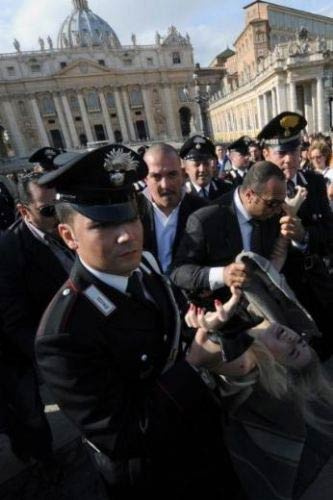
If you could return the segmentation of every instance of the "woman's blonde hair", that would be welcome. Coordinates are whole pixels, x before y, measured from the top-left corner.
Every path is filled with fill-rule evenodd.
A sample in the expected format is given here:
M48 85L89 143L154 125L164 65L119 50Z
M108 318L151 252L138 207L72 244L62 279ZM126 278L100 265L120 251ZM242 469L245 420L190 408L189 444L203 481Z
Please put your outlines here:
M259 376L258 383L271 395L281 400L286 399L294 401L301 412L306 423L323 433L329 434L333 434L333 423L327 419L319 416L320 407L333 408L333 388L323 372L317 355L312 348L312 360L304 368L295 368L283 365L276 360L268 349L250 330L248 333L255 339L250 348L253 352L256 358Z

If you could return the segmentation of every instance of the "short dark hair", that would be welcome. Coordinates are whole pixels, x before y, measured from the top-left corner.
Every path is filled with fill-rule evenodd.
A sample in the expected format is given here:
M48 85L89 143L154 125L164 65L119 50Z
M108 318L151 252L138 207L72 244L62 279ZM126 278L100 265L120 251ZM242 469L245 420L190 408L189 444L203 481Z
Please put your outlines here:
M271 162L267 161L259 161L254 164L249 170L245 176L243 182L241 186L241 190L246 190L244 189L250 188L259 193L261 192L264 185L272 178L276 178L281 181L285 181L285 177L283 172L278 166Z
M70 203L62 202L61 203L57 203L55 206L56 210L56 214L58 219L60 223L69 223L72 221L73 217L77 212L72 206Z
M176 157L180 159L177 150L171 145L166 143L160 142L161 143L156 143L150 146L145 152L145 157L156 152L161 152L167 155L175 155Z
M17 187L17 202L25 205L29 205L32 201L32 197L30 189L30 184L38 184L38 181L44 174L40 172L28 172L30 173L25 173L19 176Z

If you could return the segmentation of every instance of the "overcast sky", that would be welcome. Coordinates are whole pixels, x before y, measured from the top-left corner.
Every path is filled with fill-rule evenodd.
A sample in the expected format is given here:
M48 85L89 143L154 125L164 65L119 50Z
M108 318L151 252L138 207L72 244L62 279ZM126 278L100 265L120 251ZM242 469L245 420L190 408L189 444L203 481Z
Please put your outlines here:
M201 0L88 0L90 9L108 22L114 30L123 45L130 44L131 34L135 33L137 37L137 44L153 44L156 30L164 37L169 26L174 25L184 34L188 31L194 48L195 61L205 66L220 52L228 46L232 48L233 42L244 26L244 15L243 6L248 4L251 0L209 0L205 2ZM73 4L72 0L0 0L0 53L13 52L13 41L15 37L21 42L21 51L39 49L38 36L45 38L49 35L53 38L55 47L58 30L62 22L72 10ZM304 9L314 13L333 16L333 6L326 0L276 0L275 3L298 9Z

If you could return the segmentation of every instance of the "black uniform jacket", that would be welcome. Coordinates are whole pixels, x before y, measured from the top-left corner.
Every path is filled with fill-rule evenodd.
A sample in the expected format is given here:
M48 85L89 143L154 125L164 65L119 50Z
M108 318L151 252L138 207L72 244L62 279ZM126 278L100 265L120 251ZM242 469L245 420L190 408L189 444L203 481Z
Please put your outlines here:
M243 247L242 238L233 200L233 192L229 192L219 199L218 203L201 209L190 216L188 220L185 233L180 245L174 261L175 262L171 277L176 285L188 291L210 290L209 273L212 267L225 266L233 262L238 253L242 251ZM263 242L264 247L262 255L267 258L271 253L274 242L279 232L279 226L276 217L261 222L264 237Z
M308 240L307 249L302 252L290 244L287 261L282 271L298 299L314 318L320 330L331 338L331 326L333 319L333 280L325 268L322 259L332 253L333 245L333 217L328 202L325 182L322 175L311 171L297 173L297 184L306 187L308 193L305 202L301 205L298 215L301 219L303 225L308 234Z
M233 189L233 185L228 181L227 183L223 180L215 178L211 180L209 188L208 199L211 201L216 199ZM187 192L193 194L191 195L199 196L197 191L189 179L185 184Z
M210 443L218 443L219 464L223 450L219 435L220 411L215 414L211 411L212 400L198 373L188 364L175 354L174 342L179 349L181 342L175 339L179 314L165 279L156 273L143 271L143 281L147 290L158 306L146 300L141 302L105 284L95 277L77 260L72 271L70 278L54 298L42 320L36 341L37 359L43 375L60 406L94 445L116 462L145 457L154 458L154 463L167 462L167 466L161 467L161 474L165 482L171 473L184 475L186 468L193 469L192 474L210 463L214 454ZM166 369L170 356L177 362ZM202 449L209 447L212 457L207 456ZM192 429L198 423L198 433ZM214 436L213 440L208 436L212 430ZM194 432L193 441L188 438Z
M144 249L152 253L158 261L158 250L154 216L154 212L152 204L145 195L142 194L138 196L138 201L141 219L144 231ZM186 193L180 204L178 215L177 225L175 237L173 245L172 254L173 258L174 258L185 229L187 220L190 214L199 209L207 205L208 201L198 196Z
M305 172L299 172L297 175L297 185L307 188L307 198L300 208L298 214L302 221L302 224L309 233L309 245L308 254L316 254L324 256L328 254L329 250L333 248L333 217L329 206L326 189L326 185L323 175L314 172L309 171Z
M13 360L20 364L26 361L30 364L34 359L34 341L39 322L44 311L55 294L68 276L59 262L50 249L34 236L22 220L16 223L6 233L0 241L0 314L2 326L2 339L8 357L13 351Z
M235 188L239 186L243 183L244 176L242 176L238 173L237 169L232 168L225 174L224 179L225 180L223 181L228 182Z

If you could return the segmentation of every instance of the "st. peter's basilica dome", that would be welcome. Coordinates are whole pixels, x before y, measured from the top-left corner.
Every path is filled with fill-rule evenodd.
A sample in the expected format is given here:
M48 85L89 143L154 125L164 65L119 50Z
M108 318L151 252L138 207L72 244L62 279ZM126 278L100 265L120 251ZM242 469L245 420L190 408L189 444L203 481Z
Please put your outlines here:
M89 9L88 4L88 0L73 0L74 9L70 15L65 20L62 25L58 34L58 48L95 47L103 45L112 48L121 48L120 42L116 34L109 24Z

